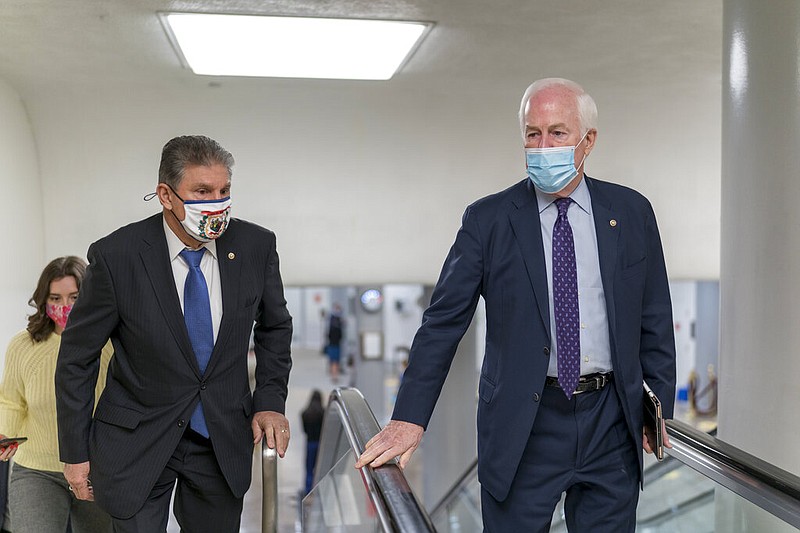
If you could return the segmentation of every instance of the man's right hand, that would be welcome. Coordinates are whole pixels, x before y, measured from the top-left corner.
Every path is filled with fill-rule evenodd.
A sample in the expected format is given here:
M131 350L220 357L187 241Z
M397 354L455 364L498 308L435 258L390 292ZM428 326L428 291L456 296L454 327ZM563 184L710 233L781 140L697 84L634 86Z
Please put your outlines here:
M354 466L358 469L368 465L374 468L382 465L400 455L399 467L403 470L420 442L425 429L421 426L408 422L392 420L366 444L365 450Z
M65 464L64 471L64 475L69 485L71 490L77 499L90 501L94 501L93 490L89 479L90 465L89 461L76 464Z

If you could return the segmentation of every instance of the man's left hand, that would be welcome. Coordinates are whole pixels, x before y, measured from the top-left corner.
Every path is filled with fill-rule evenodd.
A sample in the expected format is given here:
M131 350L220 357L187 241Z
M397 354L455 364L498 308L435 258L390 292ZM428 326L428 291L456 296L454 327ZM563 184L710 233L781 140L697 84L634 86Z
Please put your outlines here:
M643 448L645 452L649 454L653 453L656 446L655 442L651 443L651 438L648 437L649 432L646 428L643 432ZM663 446L666 448L672 448L666 426L666 420L662 420L662 424Z
M278 455L283 458L288 447L290 436L289 423L283 414L271 411L262 411L254 413L251 424L254 438L254 444L258 444L265 435L268 447L277 449Z

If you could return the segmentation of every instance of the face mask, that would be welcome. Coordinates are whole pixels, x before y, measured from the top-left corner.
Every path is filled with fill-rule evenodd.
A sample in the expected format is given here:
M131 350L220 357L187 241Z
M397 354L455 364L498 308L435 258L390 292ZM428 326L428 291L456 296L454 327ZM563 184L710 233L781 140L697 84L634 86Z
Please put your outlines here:
M575 164L574 153L576 148L588 134L588 130L575 146L570 146L546 148L525 148L527 173L536 188L546 193L553 194L562 190L577 176L578 172Z
M230 196L217 200L195 200L185 201L173 190L174 194L183 202L185 211L185 218L180 222L187 233L195 239L201 242L209 242L221 236L227 228L231 205L231 200Z
M71 305L62 305L46 304L46 315L53 320L57 326L63 330L66 326L68 318L73 306Z

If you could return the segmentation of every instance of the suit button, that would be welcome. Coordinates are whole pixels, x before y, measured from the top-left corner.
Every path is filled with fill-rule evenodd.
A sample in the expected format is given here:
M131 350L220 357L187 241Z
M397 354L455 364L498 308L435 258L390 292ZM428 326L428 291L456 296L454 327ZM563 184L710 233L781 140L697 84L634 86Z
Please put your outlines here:
M206 390L206 382L201 382L200 389L202 390Z
M546 346L543 349L543 354L547 356L551 355L550 354L550 348Z
M539 393L534 393L533 398L533 399L535 402L539 402L540 398L540 397Z
M177 423L177 426L182 428L183 427L185 426L185 420L181 419L179 419Z

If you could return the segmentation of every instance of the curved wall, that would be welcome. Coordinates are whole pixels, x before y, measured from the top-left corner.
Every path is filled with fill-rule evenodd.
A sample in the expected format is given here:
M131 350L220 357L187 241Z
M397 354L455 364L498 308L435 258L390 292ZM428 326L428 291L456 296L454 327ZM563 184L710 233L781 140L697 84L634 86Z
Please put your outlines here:
M36 146L30 121L24 105L17 91L0 78L0 186L3 192L3 225L2 232L5 251L0 270L0 322L0 338L3 344L0 354L0 360L5 358L5 345L12 335L26 324L26 316L29 312L27 301L33 290L44 263L43 207Z

